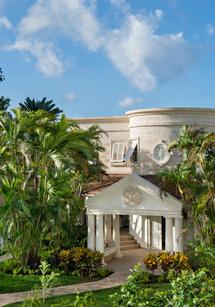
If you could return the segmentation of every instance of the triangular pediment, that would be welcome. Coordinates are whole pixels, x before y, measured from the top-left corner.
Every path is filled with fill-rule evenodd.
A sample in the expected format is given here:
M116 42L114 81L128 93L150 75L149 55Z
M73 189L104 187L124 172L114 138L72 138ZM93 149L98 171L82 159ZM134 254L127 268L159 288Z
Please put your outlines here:
M101 190L96 196L90 197L86 200L86 205L88 213L121 214L133 214L170 216L181 216L182 208L182 203L171 195L169 193L167 197L160 198L160 189L150 182L145 179L134 173L124 178L108 187Z

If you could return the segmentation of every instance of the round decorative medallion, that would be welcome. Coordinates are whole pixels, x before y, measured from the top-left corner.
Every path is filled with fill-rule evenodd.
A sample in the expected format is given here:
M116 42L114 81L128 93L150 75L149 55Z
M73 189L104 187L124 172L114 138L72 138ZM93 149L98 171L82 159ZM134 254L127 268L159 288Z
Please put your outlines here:
M162 165L168 162L170 158L170 153L168 152L168 148L166 143L161 143L159 144L158 144L154 147L153 152L153 158L155 161L157 163L161 165Z
M134 206L136 206L140 204L143 198L143 196L141 190L139 188L130 186L125 189L122 198L123 198L123 202L127 205Z

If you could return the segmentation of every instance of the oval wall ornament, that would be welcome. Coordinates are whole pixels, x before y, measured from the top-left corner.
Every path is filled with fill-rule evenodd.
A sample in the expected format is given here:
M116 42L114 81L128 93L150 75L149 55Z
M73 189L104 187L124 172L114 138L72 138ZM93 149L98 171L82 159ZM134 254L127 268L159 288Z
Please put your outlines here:
M143 197L143 195L140 189L136 187L130 186L124 190L122 197L123 198L123 202L127 205L131 206L135 206L139 205L142 201Z

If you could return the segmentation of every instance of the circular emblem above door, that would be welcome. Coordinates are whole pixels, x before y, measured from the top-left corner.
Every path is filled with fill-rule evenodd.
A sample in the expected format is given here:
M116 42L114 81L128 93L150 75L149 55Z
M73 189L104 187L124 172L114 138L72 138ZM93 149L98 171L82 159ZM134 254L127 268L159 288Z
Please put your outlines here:
M127 205L134 206L136 206L140 204L143 198L143 195L140 189L136 187L130 186L124 190L122 198L123 198L123 202Z

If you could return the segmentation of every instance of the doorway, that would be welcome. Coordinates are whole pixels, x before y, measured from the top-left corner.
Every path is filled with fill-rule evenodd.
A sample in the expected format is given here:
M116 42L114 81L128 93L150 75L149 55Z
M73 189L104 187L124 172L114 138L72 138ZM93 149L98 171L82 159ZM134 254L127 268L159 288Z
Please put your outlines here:
M120 215L120 231L130 232L129 231L129 215Z

